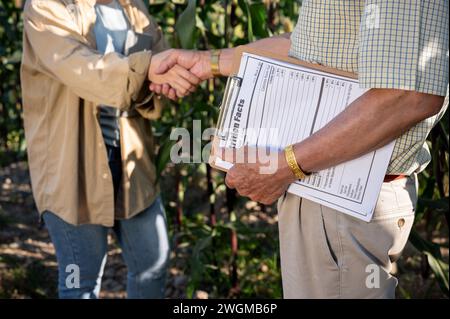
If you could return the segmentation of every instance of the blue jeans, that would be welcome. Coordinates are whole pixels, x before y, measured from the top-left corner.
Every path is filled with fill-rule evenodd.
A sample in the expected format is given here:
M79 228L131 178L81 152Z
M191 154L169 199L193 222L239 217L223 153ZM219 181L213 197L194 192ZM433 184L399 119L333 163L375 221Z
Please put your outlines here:
M117 220L113 228L122 249L122 254L128 269L127 282L127 298L164 298L166 273L169 256L169 243L164 209L159 196L152 205L137 215L129 219ZM98 298L101 282L107 254L107 237L109 228L104 226L91 224L75 226L64 221L56 215L50 212L44 212L43 217L56 251L59 272L58 289L60 298ZM110 166L113 176L113 180L117 180L118 168L113 162L114 152L109 149ZM79 279L72 277L76 275L73 266L79 270Z

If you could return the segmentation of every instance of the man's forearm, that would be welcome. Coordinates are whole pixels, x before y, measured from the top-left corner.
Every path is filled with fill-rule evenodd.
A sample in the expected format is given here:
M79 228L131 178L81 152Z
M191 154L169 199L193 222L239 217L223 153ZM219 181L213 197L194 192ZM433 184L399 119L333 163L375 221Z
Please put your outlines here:
M290 37L290 33L284 33L284 34L271 37L260 40L244 45L251 48L265 50L263 51L273 52L283 56L288 56L289 51L291 44ZM224 76L229 76L231 72L232 65L234 53L236 48L229 48L227 49L222 49L219 62L219 67L220 73Z
M294 147L296 158L303 170L313 172L328 168L358 157L383 146L395 139L419 122L437 113L441 108L444 98L442 97L408 91L387 89L371 89L350 105L339 115L323 128L304 141L297 143Z

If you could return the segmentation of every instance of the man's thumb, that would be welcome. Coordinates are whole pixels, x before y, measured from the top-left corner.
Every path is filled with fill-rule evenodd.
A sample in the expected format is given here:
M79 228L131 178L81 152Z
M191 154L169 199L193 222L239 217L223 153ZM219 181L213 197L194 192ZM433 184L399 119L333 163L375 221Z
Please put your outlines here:
M157 67L155 70L155 73L158 74L162 74L170 70L173 66L177 64L177 55L175 54L170 54L169 56L165 57Z

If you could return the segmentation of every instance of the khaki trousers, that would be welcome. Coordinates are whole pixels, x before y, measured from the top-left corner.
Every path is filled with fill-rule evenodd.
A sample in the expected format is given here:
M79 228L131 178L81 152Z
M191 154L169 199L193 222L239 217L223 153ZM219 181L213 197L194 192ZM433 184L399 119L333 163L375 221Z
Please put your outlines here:
M281 264L284 298L394 298L397 279L390 274L392 264L400 255L407 241L414 219L414 213L417 200L417 178L415 174L409 177L383 184L372 221L368 223L294 195L287 193L278 201Z

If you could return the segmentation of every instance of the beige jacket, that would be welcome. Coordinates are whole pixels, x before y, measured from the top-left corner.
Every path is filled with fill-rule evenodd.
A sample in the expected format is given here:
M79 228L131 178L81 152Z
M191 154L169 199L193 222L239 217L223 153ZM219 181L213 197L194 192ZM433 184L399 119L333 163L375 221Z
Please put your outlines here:
M148 90L147 75L152 53L167 49L161 30L150 16L141 0L119 0L135 32L149 34L152 38L152 48L125 56L114 53L104 55L97 53L93 28L96 18L94 7L95 0L27 0L24 11L23 55L21 73L25 132L33 192L39 212L50 211L72 224L99 224L112 227L114 219L132 217L150 205L158 194L155 167L153 163L154 148L149 119L157 117L160 109L159 100L153 99ZM122 188L119 192L117 203L114 204L112 177L109 168L106 150L98 118L98 108L100 104L113 106L128 112L128 117L121 117L120 125L123 166Z

